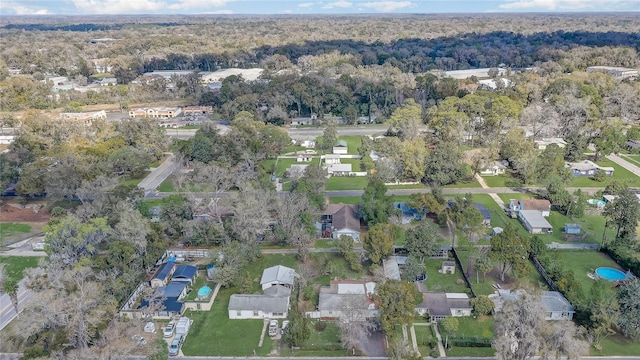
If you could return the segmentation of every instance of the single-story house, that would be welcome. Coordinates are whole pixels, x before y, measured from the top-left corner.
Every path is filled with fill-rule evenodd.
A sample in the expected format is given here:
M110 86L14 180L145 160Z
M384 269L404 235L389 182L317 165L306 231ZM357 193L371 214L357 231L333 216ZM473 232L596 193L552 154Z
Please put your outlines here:
M562 138L542 138L542 139L534 141L534 147L537 149L541 150L545 150L549 145L554 144L561 148L565 148L567 144Z
M631 140L627 140L626 145L627 149L630 151L636 151L640 150L640 140L633 140L629 139Z
M471 316L472 311L473 309L469 298L467 294L463 293L426 292L425 292L423 292L423 302L416 306L416 311L421 315L427 314L432 322L441 320L447 317L454 316L454 317Z
M158 309L153 315L154 318L166 318L180 315L184 312L185 306L181 299L186 295L187 287L187 283L183 282L173 282L173 281L166 286L161 286L157 288L157 296L154 301L160 301L161 303ZM139 307L140 309L151 306L148 299L143 299Z
M569 302L560 292L554 291L542 291L540 298L540 300L546 310L545 320L571 320L576 311ZM519 297L527 293L521 289L514 291L502 289L488 296L494 303L494 311L499 312L506 301L514 301Z
M572 172L573 176L593 176L598 171L603 171L606 176L612 176L615 169L612 167L606 167L600 166L593 162L589 160L584 160L580 162L566 162L565 167L569 168Z
M150 221L153 222L157 223L161 221L160 216L162 209L160 206L154 206L149 209L149 211Z
M342 140L338 140L334 146L333 145L332 152L334 154L340 154L344 155L348 154L348 144L346 141Z
M581 230L581 226L578 224L567 223L564 227L564 232L567 234L580 234Z
M481 203L474 203L474 205L483 216L483 225L488 226L490 226L492 217L489 210Z
M518 214L518 218L526 229L533 234L552 234L552 226L543 216L540 211L534 210L521 210Z
M312 156L307 154L301 154L297 156L296 161L299 162L311 162L312 160Z
M523 210L535 210L540 212L542 216L546 217L550 216L551 207L551 203L547 200L542 199L520 200L510 199L509 210L514 214L516 214Z
M296 275L295 270L282 265L278 265L263 270L263 271L260 283L263 291L272 286L279 285L291 288L294 283Z
M339 155L327 154L329 155L325 155L324 160L325 158L325 163L326 165L339 164L341 163L340 157Z
M352 164L331 164L327 166L327 172L329 175L336 176L349 176L352 172Z
M301 146L305 148L310 149L315 148L316 144L314 140L304 140L299 142L299 146Z
M481 169L480 174L481 175L485 176L500 175L505 174L507 167L506 165L499 161L493 161L488 164Z
M325 209L322 215L322 235L336 239L343 235L349 236L356 241L360 241L360 222L358 214L358 206L349 204L329 204Z
M113 86L117 85L117 78L103 78L100 82L100 86Z
M394 209L395 209L399 210L402 217L401 223L406 224L410 223L413 220L418 220L418 221L422 219L422 217L419 213L418 210L409 208L408 204L407 203L395 202L394 205Z
M293 179L297 179L303 176L306 169L309 165L307 164L292 164L286 171L288 177Z
M379 313L371 296L375 293L376 283L357 280L332 280L329 286L324 286L320 288L318 308L320 318L328 320L349 317L351 321L362 321L377 317Z
M185 282L191 285L197 276L197 267L192 265L181 265L176 267L176 269L173 274L172 278L172 282Z
M167 262L161 267L154 277L150 282L151 287L159 287L167 285L169 281L175 270L176 264L173 262Z
M229 319L282 319L287 318L289 306L289 297L272 296L261 294L232 294L229 301L228 312Z
M300 117L292 118L291 123L291 125L298 126L302 126L313 125L315 121L316 119L317 121L317 114L313 113L308 117Z

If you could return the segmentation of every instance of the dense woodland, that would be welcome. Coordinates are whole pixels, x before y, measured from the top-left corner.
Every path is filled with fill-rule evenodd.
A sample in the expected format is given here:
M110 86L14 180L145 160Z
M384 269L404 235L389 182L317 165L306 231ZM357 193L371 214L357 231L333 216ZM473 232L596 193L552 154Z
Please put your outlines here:
M112 18L3 18L0 33L0 121L18 127L16 140L0 158L0 190L13 182L24 199L43 194L56 205L46 231L50 259L43 269L26 274L38 295L26 313L38 321L21 321L1 343L9 352L26 348L28 357L78 358L123 356L134 347L129 333L136 324L111 320L117 309L166 247L180 242L196 246L218 246L225 255L215 279L225 286L242 289L248 281L242 270L259 256L259 242L296 247L300 260L306 260L314 232L313 223L325 203L326 172L311 165L299 179L291 179L291 190L278 194L269 179L275 168L267 163L291 144L283 127L294 117L318 114L325 130L317 151L328 151L336 140L335 116L353 124L363 117L389 126L385 139L361 139L362 170L372 173L360 204L364 223L371 227L363 243L373 270L389 252L400 229L390 221L394 216L384 181L419 181L433 188L433 194L412 197L411 204L434 215L438 225L449 230L454 245L458 234L468 237L480 235L482 218L468 196L447 202L438 191L443 186L466 180L492 160L507 160L513 186L534 185L546 188L546 196L566 215L581 217L584 194L566 191L570 176L563 161L583 160L590 144L595 158L620 151L627 139L640 139L640 81L619 81L604 73L585 73L586 67L596 65L639 67L640 22L637 14L608 15L552 15L276 17L124 17L114 26ZM578 321L593 337L606 336L616 323L630 338L640 336L633 324L634 312L612 315L607 309L632 300L627 294L576 290L575 279L541 250L539 239L520 238L512 228L491 243L497 249L485 263L499 263L502 273L523 271L522 261L531 253L550 265L550 274L580 311ZM212 124L203 125L192 139L170 143L154 122L145 120L83 124L55 120L59 111L78 111L89 105L119 104L122 111L134 104L161 104L166 101L214 106L214 118L230 120L230 132L223 135ZM178 169L194 170L189 176L177 170L173 186L183 192L164 200L159 224L149 223L149 206L140 190L125 180L140 177L150 163L160 161L169 149L177 156ZM603 213L618 230L608 249L617 260L638 271L636 229L640 210L624 200ZM170 79L137 79L146 71L165 69L212 71L230 67L266 69L258 81L247 81L236 75L225 79L219 92L204 92L196 74ZM47 75L61 75L83 84L106 75L96 73L90 61L105 58L119 84L99 91L53 93L49 85L41 82ZM476 78L461 80L443 77L441 70L506 67L508 83L493 90L478 89ZM426 226L406 231L407 244L416 265L434 246L436 229ZM566 138L567 148L551 146L539 153L531 140L544 136ZM362 271L362 262L351 247L338 249L354 270ZM603 191L633 200L626 183L613 182ZM198 190L232 194L221 202L195 198ZM193 215L204 208L214 216L211 222L196 221ZM516 255L508 251L516 240L523 244ZM389 283L387 292L400 291L401 284ZM390 327L396 319L383 318L383 326ZM158 346L152 343L146 351L156 355ZM21 75L9 76L9 69L20 69ZM372 150L384 157L374 163ZM102 42L89 41L101 38L115 39Z

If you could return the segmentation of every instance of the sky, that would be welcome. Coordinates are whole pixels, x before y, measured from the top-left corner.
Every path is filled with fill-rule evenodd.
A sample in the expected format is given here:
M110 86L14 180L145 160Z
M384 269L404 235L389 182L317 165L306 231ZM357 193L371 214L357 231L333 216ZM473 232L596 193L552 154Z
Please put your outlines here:
M357 14L380 13L477 13L500 12L640 12L640 0L337 0L333 1L285 0L270 1L266 0L0 0L0 15L68 15L133 14Z

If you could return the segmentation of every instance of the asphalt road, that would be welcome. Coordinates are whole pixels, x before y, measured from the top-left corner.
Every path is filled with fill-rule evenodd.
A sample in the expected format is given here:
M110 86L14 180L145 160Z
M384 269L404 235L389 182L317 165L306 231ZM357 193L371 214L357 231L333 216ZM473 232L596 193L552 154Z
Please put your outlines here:
M156 189L167 177L171 175L174 170L174 156L172 153L168 159L167 159L161 164L156 168L146 177L139 183L138 187L143 188L146 194Z
M337 127L338 136L374 135L379 135L385 133L389 126L381 125L361 125L359 126L355 126ZM287 131L290 137L295 140L312 140L322 135L324 131L324 127L309 127L307 128L287 128ZM179 139L188 139L194 136L197 130L198 129L181 129L166 129L165 131L168 136ZM218 125L222 132L228 131L228 127L222 125ZM427 130L423 128L419 130Z
M5 293L0 294L0 330L10 323L17 315L14 307L9 296ZM22 311L24 308L25 303L29 301L33 297L34 293L30 290L26 288L24 279L19 283L18 298L18 308Z

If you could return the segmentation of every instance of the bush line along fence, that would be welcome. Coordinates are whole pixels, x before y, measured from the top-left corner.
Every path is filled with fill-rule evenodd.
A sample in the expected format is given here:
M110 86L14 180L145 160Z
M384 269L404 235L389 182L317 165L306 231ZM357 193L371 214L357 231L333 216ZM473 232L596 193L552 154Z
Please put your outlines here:
M460 259L454 247L451 250L455 260L456 265L462 275L464 281L466 285L469 289L471 293L472 298L473 298L477 297L470 282L466 274L463 269Z
M552 291L558 291L558 288L554 281L551 279L542 265L539 261L534 255L530 255L529 259L532 263L543 279Z

